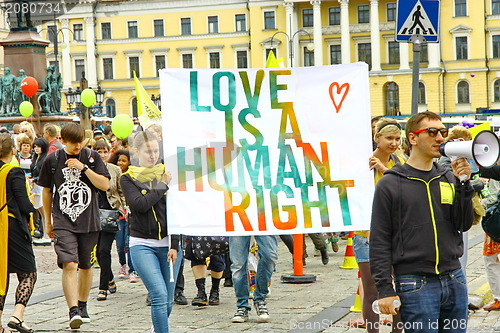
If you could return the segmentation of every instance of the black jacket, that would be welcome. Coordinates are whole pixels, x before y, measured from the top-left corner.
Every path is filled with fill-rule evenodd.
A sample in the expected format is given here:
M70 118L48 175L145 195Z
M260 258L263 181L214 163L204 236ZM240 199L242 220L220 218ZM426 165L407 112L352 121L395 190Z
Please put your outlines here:
M463 184L451 172L434 162L433 168L427 172L416 169L407 164L397 165L385 172L384 176L377 184L373 204L370 241L370 268L378 289L380 298L397 295L392 286L392 268L396 275L406 274L437 275L451 271L460 267L459 257L463 254L463 244L461 231L466 231L472 226L473 212L471 200L474 191L468 180Z
M130 209L130 213L128 217L130 232L130 236L148 239L164 239L168 234L166 219L166 193L168 186L162 182L151 187L151 188L140 182L131 178L127 173L120 178L120 184L127 203ZM171 235L171 248L179 250L179 235Z

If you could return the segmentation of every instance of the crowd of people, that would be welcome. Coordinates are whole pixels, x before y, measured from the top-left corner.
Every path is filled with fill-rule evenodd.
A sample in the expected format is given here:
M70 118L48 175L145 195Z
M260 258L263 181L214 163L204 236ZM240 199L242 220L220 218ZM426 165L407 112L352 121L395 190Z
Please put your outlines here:
M32 245L54 245L58 265L62 270L62 285L69 312L69 327L74 330L91 321L87 308L89 296L104 302L117 290L116 278L128 278L133 283L141 279L148 292L146 302L151 306L152 332L168 333L168 318L175 304L188 305L184 293L184 251L190 237L169 234L166 222L166 196L172 176L163 163L161 126L153 125L145 130L138 128L129 138L116 138L109 125L86 132L78 123L67 123L62 128L47 123L38 137L30 122L23 122L9 131L0 128L0 183L5 185L0 192L0 313L1 317L9 284L9 273L17 274L18 282L14 311L6 326L19 332L35 332L24 321L24 312L37 278L35 259ZM453 332L466 332L468 302L465 270L467 231L485 212L472 204L474 197L485 209L495 204L500 187L500 167L485 169L466 159L451 160L440 156L439 146L448 139L471 140L470 133L462 127L445 128L439 116L431 112L424 112L409 118L404 131L396 120L378 117L372 120L373 154L367 162L367 169L372 170L376 186L370 230L354 232L354 252L360 271L362 287L362 318L352 325L379 333L380 318L371 305L377 301L380 313L392 316L393 332L443 332L446 321L456 321ZM229 253L211 256L208 261L190 257L197 293L190 304L194 306L220 305L219 288L224 277L224 286L233 286L236 297L236 311L231 321L239 324L248 320L251 296L258 321L268 321L270 317L266 303L271 277L278 259L278 236L254 236L259 251L254 287L250 288L248 276L249 249L252 244L251 236L229 236ZM485 265L494 299L484 310L500 310L500 245L487 236L484 247ZM338 234L310 234L323 264L328 264L327 243L331 242L333 251L338 252ZM91 296L92 267L100 265L99 291ZM111 271L112 245L115 239L120 267L116 275ZM281 237L293 255L293 238L286 236ZM211 290L206 292L206 271L211 270ZM480 195L485 186L490 188L490 196Z

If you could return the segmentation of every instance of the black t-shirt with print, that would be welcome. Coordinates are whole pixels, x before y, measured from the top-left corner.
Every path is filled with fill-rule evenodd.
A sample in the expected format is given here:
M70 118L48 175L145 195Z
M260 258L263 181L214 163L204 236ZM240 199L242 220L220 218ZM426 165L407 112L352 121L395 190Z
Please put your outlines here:
M86 175L76 168L70 169L66 166L66 159L75 158L87 165L96 173L110 178L109 172L98 153L87 148L83 148L79 155L68 155L63 149L59 150L52 154L48 155L43 164L40 174L38 184L43 187L50 188L53 184L56 190L53 197L52 212L54 229L62 229L77 233L85 233L100 230L98 190L91 182ZM55 173L53 175L51 170L53 165L55 165Z

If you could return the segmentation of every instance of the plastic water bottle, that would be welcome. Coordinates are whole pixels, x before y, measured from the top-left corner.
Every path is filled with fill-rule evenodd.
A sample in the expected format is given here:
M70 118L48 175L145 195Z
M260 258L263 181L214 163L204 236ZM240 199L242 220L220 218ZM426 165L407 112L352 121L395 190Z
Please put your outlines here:
M372 303L372 309L375 314L381 314L379 306L379 301L377 300ZM394 308L397 308L401 306L401 302L397 299L393 301Z

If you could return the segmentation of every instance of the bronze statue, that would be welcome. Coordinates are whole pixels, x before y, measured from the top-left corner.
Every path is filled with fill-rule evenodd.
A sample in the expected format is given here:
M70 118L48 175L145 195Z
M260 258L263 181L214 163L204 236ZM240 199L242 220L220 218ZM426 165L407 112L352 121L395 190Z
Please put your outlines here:
M54 65L50 65L47 69L47 75L45 79L45 83L44 92L39 96L38 101L42 112L49 114L54 114L60 112L61 104L61 90L63 85L62 82L62 78L60 73L56 73Z
M6 66L5 70L5 74L0 78L0 90L1 102L3 109L3 114L8 114L14 111L13 94L14 87L15 83L15 76L10 73L10 68Z
M28 76L25 73L24 69L20 69L19 71L19 75L15 79L15 84L13 92L13 98L14 110L18 110L20 104L24 101L28 101L30 99L22 92L21 85L21 81Z

